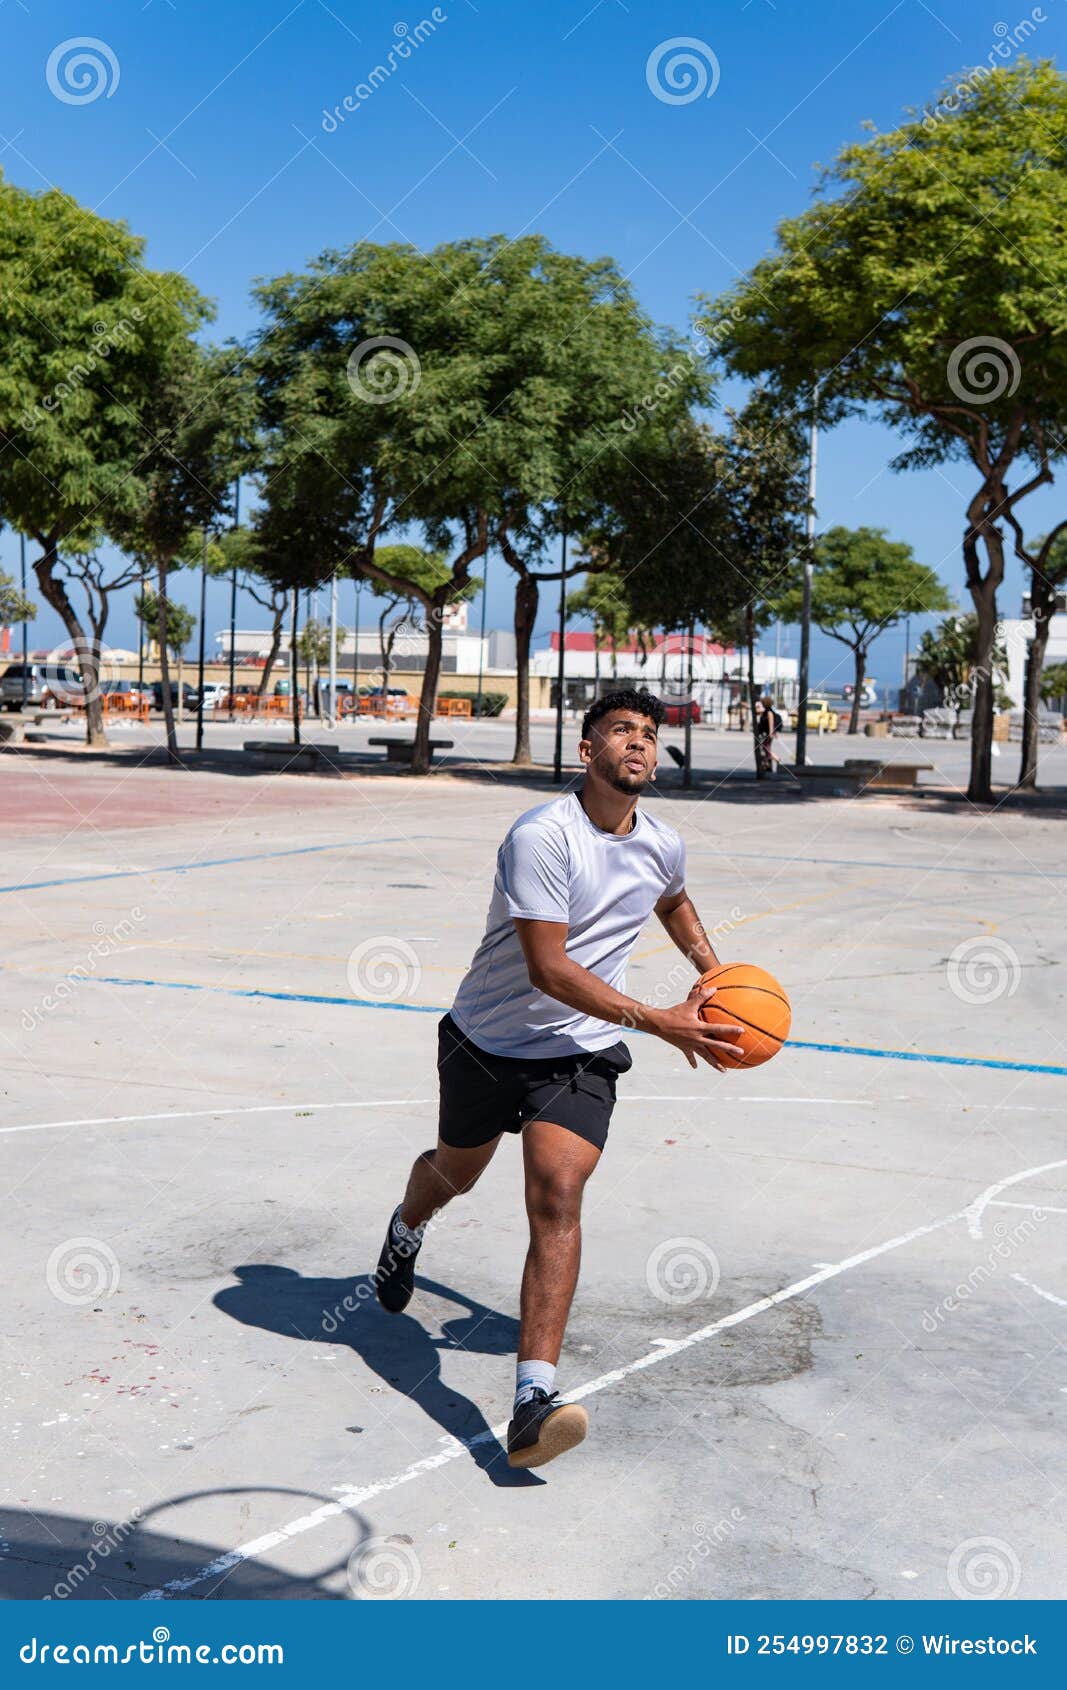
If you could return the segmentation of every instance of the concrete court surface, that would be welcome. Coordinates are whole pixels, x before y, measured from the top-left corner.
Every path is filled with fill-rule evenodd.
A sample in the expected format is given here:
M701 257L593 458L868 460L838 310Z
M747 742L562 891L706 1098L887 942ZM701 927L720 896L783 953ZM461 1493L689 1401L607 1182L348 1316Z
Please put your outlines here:
M435 1026L482 931L497 842L515 814L550 795L542 785L187 774L17 754L0 768L4 950L1 974L5 1493L0 1521L0 1588L10 1596L303 1598L1061 1596L1064 1583L1063 1442L1067 1403L1067 1149L1064 1144L1063 823L1054 817L880 800L684 797L674 785L648 799L687 839L690 888L724 958L757 961L779 976L794 1000L793 1044L761 1071L694 1074L671 1049L638 1036L606 1154L587 1193L584 1266L559 1378L590 1410L587 1444L537 1475L509 1474L496 1435L509 1414L524 1226L518 1144L507 1141L475 1193L452 1206L428 1238L409 1315L384 1316L367 1279L411 1157L434 1140ZM684 994L688 972L654 924L637 945L630 989L668 1002Z

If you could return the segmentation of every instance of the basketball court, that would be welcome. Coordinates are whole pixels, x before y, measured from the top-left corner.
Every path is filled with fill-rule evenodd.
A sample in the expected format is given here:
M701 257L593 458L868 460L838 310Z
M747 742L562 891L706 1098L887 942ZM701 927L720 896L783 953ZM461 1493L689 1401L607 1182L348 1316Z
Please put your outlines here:
M1056 817L887 800L659 793L649 799L686 837L690 890L723 958L757 962L780 978L793 1000L793 1041L773 1063L750 1073L694 1073L666 1045L637 1036L605 1155L587 1193L583 1272L558 1379L591 1413L588 1442L540 1474L509 1472L498 1440L509 1415L525 1226L517 1145L506 1141L478 1189L431 1228L410 1312L391 1319L376 1306L368 1279L412 1155L434 1142L436 1026L481 935L497 844L514 816L551 793L509 781L247 777L18 757L3 839L2 1122L8 1489L0 1525L5 1595L136 1598L835 1597L1059 1596L1063 1555L1062 1444L1067 1402L1067 1150L1064 1146L1064 865ZM628 984L635 995L669 1003L685 995L689 973L658 927L640 941Z

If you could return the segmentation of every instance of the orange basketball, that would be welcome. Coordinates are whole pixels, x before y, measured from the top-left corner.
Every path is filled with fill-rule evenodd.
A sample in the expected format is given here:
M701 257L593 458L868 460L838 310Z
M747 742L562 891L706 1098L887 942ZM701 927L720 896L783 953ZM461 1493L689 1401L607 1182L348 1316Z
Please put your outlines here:
M791 1023L791 1010L787 996L778 981L766 971L754 965L730 963L708 971L699 979L701 987L715 987L715 995L701 1010L702 1019L710 1023L725 1020L744 1026L743 1034L732 1041L744 1047L744 1055L741 1059L720 1054L720 1060L728 1067L749 1068L761 1065L775 1056L787 1038Z

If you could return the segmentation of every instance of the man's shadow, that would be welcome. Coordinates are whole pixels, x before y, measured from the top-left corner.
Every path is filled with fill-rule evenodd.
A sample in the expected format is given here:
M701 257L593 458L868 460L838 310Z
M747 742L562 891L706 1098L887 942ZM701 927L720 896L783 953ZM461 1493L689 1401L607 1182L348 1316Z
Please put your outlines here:
M525 1486L545 1483L536 1474L507 1467L506 1451L474 1402L443 1384L440 1371L440 1352L451 1349L490 1355L516 1354L519 1322L436 1281L419 1276L417 1287L463 1306L465 1313L443 1324L441 1339L434 1339L412 1315L386 1313L377 1302L372 1274L349 1279L306 1278L290 1268L270 1263L237 1266L233 1271L240 1283L220 1291L213 1300L218 1310L244 1324L300 1340L335 1343L352 1349L384 1382L410 1398L447 1433L467 1445L472 1458L498 1486Z

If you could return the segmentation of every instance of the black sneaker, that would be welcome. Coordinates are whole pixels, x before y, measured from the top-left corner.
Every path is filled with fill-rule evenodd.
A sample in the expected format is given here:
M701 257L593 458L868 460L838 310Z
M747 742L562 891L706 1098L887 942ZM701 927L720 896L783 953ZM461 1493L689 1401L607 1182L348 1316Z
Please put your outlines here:
M390 1313L401 1313L407 1307L414 1290L415 1261L422 1239L414 1241L410 1235L402 1239L394 1238L394 1225L400 1213L399 1206L391 1218L374 1277L377 1297L382 1307Z
M538 1387L531 1397L520 1405L509 1425L507 1435L508 1465L514 1468L528 1468L540 1466L584 1441L588 1427L588 1414L580 1405L559 1403L557 1391L549 1395Z

